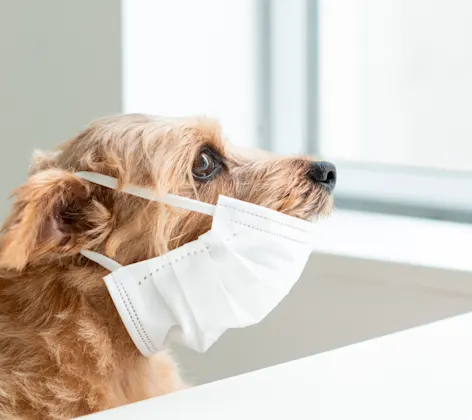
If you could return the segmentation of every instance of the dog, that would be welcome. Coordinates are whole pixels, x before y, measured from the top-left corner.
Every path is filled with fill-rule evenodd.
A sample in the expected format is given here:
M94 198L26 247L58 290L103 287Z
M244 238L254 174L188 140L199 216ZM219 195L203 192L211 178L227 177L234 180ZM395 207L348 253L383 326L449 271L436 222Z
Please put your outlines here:
M74 174L79 171L92 171L118 178L121 186L130 183L152 188L159 194L171 193L214 203L221 194L257 204L306 220L329 214L333 206L331 195L336 179L335 167L327 162L315 162L305 157L245 156L223 140L219 124L204 117L170 119L138 114L105 117L93 122L83 131L51 152L35 154L27 182L14 192L14 204L0 234L0 419L5 420L30 419L68 419L180 390L187 387L180 377L177 365L167 351L146 359L139 354L121 321L103 281L106 271L79 254L80 250L96 250L125 265L155 257L195 239L210 228L211 217L155 203L89 183Z

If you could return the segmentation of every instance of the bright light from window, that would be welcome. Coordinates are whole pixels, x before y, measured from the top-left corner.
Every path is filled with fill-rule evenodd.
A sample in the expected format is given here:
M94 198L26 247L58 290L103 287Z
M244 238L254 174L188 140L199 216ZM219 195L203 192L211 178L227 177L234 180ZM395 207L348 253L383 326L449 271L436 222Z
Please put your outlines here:
M254 4L253 0L124 0L123 8L124 44L124 112L142 112L169 116L206 115L219 119L231 141L240 146L254 146L256 137L255 94L255 43Z
M321 144L323 155L344 160L413 165L452 169L472 170L472 120L471 116L472 80L472 2L468 0L349 0L320 0L319 22L320 26L320 106Z

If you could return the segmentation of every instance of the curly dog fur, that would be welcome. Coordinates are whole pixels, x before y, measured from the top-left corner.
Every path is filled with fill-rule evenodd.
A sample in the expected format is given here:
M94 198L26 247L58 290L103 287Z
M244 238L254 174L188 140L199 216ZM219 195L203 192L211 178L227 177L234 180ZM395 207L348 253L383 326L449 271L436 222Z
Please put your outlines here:
M330 195L325 189L306 179L310 160L302 157L281 158L273 156L245 157L222 140L219 125L205 118L168 119L142 115L121 115L100 119L52 152L36 154L28 181L15 191L13 208L3 227L0 238L0 419L5 420L32 419L67 419L179 390L185 386L170 355L166 351L148 359L141 356L130 339L113 305L102 279L107 273L100 267L79 255L81 249L94 250L112 257L124 265L154 257L194 239L210 228L211 219L207 216L175 209L87 183L73 174L78 171L93 171L117 177L122 185L130 182L155 189L160 195L169 192L215 203L219 193L256 203L304 219L329 212L332 206ZM197 182L192 175L192 167L205 147L220 156L224 166L220 173L209 182Z

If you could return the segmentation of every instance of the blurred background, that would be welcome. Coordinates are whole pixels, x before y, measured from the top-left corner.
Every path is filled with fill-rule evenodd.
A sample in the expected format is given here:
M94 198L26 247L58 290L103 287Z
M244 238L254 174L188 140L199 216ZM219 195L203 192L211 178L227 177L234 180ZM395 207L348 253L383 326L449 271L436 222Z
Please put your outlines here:
M51 147L75 135L96 117L119 112L139 112L167 115L205 114L219 119L229 140L242 147L263 147L279 153L308 153L335 162L338 168L337 213L319 229L319 242L305 274L288 299L260 326L229 333L205 355L196 355L178 348L184 371L199 384L323 351L459 313L472 310L468 240L472 232L472 117L472 3L468 0L160 0L15 0L2 0L0 18L0 138L1 144L0 217L8 212L8 192L25 180L32 149Z

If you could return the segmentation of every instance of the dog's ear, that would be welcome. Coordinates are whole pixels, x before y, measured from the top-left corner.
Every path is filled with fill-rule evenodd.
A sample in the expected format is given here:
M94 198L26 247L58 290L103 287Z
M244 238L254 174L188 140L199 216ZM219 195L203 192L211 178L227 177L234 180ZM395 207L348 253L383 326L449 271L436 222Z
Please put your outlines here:
M32 260L38 260L46 257L50 258L59 255L71 255L80 251L80 247L95 241L106 235L111 216L109 211L98 201L92 197L89 184L76 176L72 173L61 169L47 169L33 174L26 183L14 192L15 200L11 214L4 224L0 239L0 267L21 270Z

